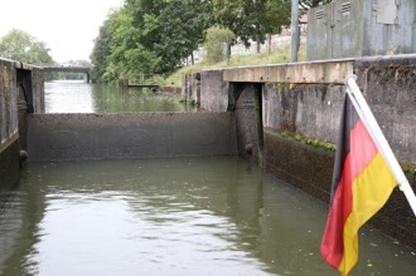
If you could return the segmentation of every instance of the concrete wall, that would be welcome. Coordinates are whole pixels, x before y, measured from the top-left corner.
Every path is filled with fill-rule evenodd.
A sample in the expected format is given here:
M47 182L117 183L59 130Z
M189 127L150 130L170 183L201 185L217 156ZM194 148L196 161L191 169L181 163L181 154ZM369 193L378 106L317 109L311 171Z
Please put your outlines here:
M16 84L17 83L16 76L16 71L13 63L5 61L0 60L0 136L1 144L4 144L8 142L12 139L17 139L17 130L18 126L17 117L17 98L18 92Z
M44 74L42 70L38 68L34 68L31 70L32 74L32 87L34 111L34 113L45 113L45 109L44 80Z
M16 71L13 63L8 61L0 60L0 186L9 186L17 181L19 168L18 155L18 127L17 104L17 100L18 90L16 84Z
M368 102L380 124L396 155L400 160L416 163L416 130L415 126L416 118L416 57L392 57L383 59L360 59L355 62L354 69L359 78L359 83ZM278 130L288 130L335 143L338 129L341 108L345 93L344 86L338 85L316 84L304 84L292 86L285 84L266 84L264 89L263 114L264 126L270 128Z
M105 114L101 115L91 114L36 114L31 116L29 122L29 160L61 161L66 160L135 159L164 158L188 156L199 156L232 155L236 153L235 130L232 113L135 113L133 114Z
M182 86L182 100L187 103L198 105L200 104L201 94L200 95L201 90L200 73L194 73L196 74L192 74L184 75L182 81L183 85Z
M13 61L0 59L0 186L9 186L18 181L19 163L19 149L25 149L26 140L25 136L27 128L26 121L27 112L38 112L40 113L44 111L44 102L43 75L40 68L35 67ZM22 101L21 112L18 113L18 100L20 92L20 101Z
M329 152L282 137L271 129L265 130L265 167L267 171L306 192L324 201L328 202L334 157L333 153ZM391 198L379 213L375 217L371 219L370 224L385 233L404 243L411 248L416 248L416 219L412 213L407 201L399 190L395 189ZM416 177L415 173L409 173L407 176L413 185L413 189L416 190Z
M359 84L394 151L400 161L408 161L416 164L416 74L416 55L401 55L369 58L333 60L317 62L276 65L238 67L214 71L205 71L201 72L202 94L201 102L212 108L220 104L235 112L238 148L241 157L252 160L252 156L246 154L244 145L251 143L260 145L259 162L269 172L282 179L323 200L328 202L333 166L333 153L282 137L279 133L284 130L300 133L304 135L335 143L339 125L342 105L345 95L345 88L343 84L345 77L353 73L357 75ZM400 192L396 191L385 209L372 220L373 225L379 228L384 232L416 248L416 219L412 215L406 201ZM262 125L263 135L258 135L255 116L251 116L253 108L248 108L253 104L257 86L261 86L262 96ZM409 173L408 177L415 189L416 177L415 173Z
M210 70L206 71L201 71L201 90L200 94L201 96L200 105L202 109L213 112L223 112L227 111L229 100L228 83L223 81L223 70Z
M285 84L266 84L264 88L263 115L264 127L280 130L286 130L303 133L304 135L318 138L329 141L335 142L339 123L340 112L343 102L345 90L343 86L339 85L327 85L319 84L290 86Z

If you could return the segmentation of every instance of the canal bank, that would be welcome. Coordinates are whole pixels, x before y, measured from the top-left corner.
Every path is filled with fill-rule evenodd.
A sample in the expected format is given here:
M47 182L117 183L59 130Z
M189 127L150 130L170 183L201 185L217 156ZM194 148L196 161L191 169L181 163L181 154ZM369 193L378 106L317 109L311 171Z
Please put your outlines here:
M240 157L256 162L274 175L283 179L322 200L328 203L334 156L333 149L338 131L341 110L345 93L344 81L347 76L354 74L358 75L358 82L398 159L407 165L404 168L414 189L416 189L415 173L416 169L416 130L414 126L416 118L416 55L385 56L351 59L344 59L261 66L249 66L201 71L185 77L183 87L184 100L191 98L200 89L199 105L207 111L216 112L233 111L236 118L237 140ZM407 242L409 246L416 248L416 221L403 195L396 189L389 203L372 221L372 225L391 236Z

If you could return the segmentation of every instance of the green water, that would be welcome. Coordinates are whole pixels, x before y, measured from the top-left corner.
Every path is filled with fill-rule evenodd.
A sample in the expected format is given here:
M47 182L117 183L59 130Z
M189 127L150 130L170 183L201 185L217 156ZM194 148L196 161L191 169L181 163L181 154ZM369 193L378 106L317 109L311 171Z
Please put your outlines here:
M108 113L131 112L183 112L196 111L195 107L188 106L180 102L180 99L174 95L148 89L132 88L127 90L123 90L116 85L88 84L82 81L53 81L45 83L45 105L46 113Z
M318 250L326 214L326 205L285 183L262 173L259 169L238 158L202 158L188 159L137 161L117 161L58 163L30 163L24 170L20 184L15 189L0 191L0 275L9 275L189 275L338 275L326 266L320 258ZM373 231L366 229L361 238L361 262L352 275L416 275L416 255L401 245Z

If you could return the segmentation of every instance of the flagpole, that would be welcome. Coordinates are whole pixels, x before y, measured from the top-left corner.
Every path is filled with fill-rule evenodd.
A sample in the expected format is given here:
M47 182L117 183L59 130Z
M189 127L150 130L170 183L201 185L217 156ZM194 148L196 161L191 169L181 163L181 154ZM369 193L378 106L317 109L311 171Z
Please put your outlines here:
M356 75L351 75L346 80L347 92L351 100L363 122L376 144L391 170L397 182L400 189L404 194L415 216L416 216L416 196L406 177L389 144L379 126L361 91L356 82Z

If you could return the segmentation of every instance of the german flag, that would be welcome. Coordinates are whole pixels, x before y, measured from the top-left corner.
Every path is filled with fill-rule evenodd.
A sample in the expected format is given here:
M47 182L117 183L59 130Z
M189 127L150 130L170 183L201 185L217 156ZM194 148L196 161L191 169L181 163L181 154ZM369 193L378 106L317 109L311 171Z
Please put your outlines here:
M330 207L321 247L321 254L327 263L343 275L348 275L357 262L358 258L359 228L381 209L391 195L392 191L397 185L394 177L386 162L359 116L348 95L346 95L344 104L340 130L338 139L331 194Z

